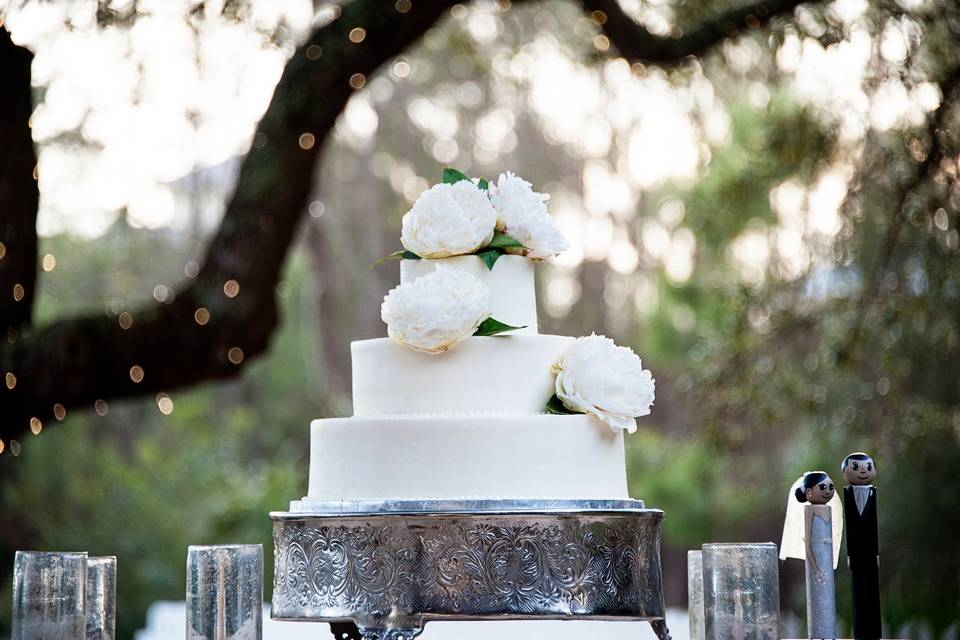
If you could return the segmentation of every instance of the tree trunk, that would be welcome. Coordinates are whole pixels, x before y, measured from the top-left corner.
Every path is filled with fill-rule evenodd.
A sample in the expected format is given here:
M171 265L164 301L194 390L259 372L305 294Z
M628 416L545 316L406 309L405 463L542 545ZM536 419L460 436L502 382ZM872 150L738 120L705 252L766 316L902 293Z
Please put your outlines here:
M0 27L0 105L0 341L5 342L16 337L22 327L30 323L37 271L37 240L36 223L39 199L39 192L34 173L37 162L29 122L32 111L31 80L31 64L34 56L27 50L14 44L7 29ZM6 381L0 381L0 390L9 385Z

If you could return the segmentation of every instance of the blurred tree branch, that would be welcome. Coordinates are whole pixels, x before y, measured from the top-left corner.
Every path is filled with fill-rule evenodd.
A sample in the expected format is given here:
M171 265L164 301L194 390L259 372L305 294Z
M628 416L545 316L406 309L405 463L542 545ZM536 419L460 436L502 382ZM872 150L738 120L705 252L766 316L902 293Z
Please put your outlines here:
M44 421L60 409L90 405L97 400L141 396L210 380L236 376L243 363L265 350L278 320L275 287L311 188L317 155L358 82L390 58L399 54L424 33L453 2L445 0L420 0L397 10L393 2L356 0L345 5L338 19L316 30L288 62L240 170L237 185L197 277L182 284L172 303L147 306L120 319L94 315L64 320L22 332L17 340L0 342L0 370L16 377L0 387L0 440L18 439L29 427L32 417ZM5 199L0 229L33 227L33 241L14 236L7 246L35 251L36 184L31 180L34 162L26 119L32 107L20 104L22 114L17 140L27 146L22 154L3 153L5 160L30 158L26 176L15 175L10 192L24 199L25 184L33 191L33 206L19 205L30 225L20 217L11 224ZM4 327L14 317L0 304ZM0 271L0 285L11 277ZM36 257L29 261L35 274ZM11 73L5 63L0 73ZM236 297L226 295L239 287ZM17 95L22 98L22 77ZM0 198L12 197L0 190Z
M5 87L0 93L0 341L6 342L8 335L15 335L21 326L30 322L35 289L37 262L37 236L36 225L39 197L37 182L33 175L37 162L28 121L32 112L31 85L31 64L34 56L26 49L14 44L8 31L0 24L0 86Z
M582 0L584 8L590 12L623 57L639 62L668 65L678 63L690 56L702 55L719 43L749 28L760 28L776 17L790 13L806 0L767 0L727 11L686 31L679 30L668 36L655 35L624 12L617 0Z
M960 94L960 67L952 70L939 84L943 98L940 104L929 117L927 129L928 147L922 160L916 163L908 179L898 190L898 197L890 211L890 216L884 236L878 250L876 263L863 286L855 308L856 314L848 339L838 351L838 359L842 362L849 360L861 337L866 318L880 297L882 281L889 268L907 218L906 211L911 201L923 187L941 171L941 162L950 154L956 154L957 150L951 145L947 135L947 122Z

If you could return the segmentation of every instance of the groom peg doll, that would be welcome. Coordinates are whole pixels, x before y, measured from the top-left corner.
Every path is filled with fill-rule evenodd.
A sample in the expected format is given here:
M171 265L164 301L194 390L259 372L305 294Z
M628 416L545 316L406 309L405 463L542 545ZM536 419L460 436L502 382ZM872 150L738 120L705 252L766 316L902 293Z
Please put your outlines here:
M848 565L851 573L854 627L853 636L858 640L878 640L881 636L881 624L879 590L879 552L877 518L877 490L871 483L877 472L873 459L864 452L849 454L842 463L842 474L846 484L844 488L844 520L846 528Z

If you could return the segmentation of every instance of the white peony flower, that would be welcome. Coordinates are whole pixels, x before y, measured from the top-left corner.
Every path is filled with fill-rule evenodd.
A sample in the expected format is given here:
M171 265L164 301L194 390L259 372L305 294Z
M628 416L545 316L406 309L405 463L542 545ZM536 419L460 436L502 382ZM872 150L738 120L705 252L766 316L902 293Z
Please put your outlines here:
M548 211L545 203L550 195L534 192L530 183L510 172L500 175L496 183L490 185L490 200L497 213L497 227L523 244L529 250L524 254L533 259L549 259L566 250L570 245L560 232Z
M433 272L398 286L386 295L381 307L381 319L387 324L389 337L418 351L435 354L448 350L474 334L481 323L491 315L490 293L486 285L465 270L439 263Z
M650 371L643 369L641 360L630 348L617 346L610 338L594 335L577 339L554 367L556 377L556 394L567 409L577 412L594 414L613 428L625 429L632 434L636 429L635 418L649 414L655 397L655 382Z
M403 216L401 241L404 248L424 258L439 258L472 253L491 242L496 225L497 217L486 192L470 181L463 180L453 184L437 184L421 194L411 209Z

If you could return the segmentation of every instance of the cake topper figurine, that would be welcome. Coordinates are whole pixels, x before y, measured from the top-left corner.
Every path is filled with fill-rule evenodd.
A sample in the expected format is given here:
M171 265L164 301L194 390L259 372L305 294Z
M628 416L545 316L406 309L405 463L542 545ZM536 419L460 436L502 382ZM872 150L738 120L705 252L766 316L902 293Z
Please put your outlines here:
M871 456L861 451L848 455L843 461L841 469L845 484L844 491L844 510L846 525L848 566L851 573L851 580L853 607L853 636L858 640L875 640L881 638L881 622L879 588L879 552L877 518L877 501L876 488L871 484L877 473L876 465Z
M842 535L842 507L831 478L824 471L812 471L804 474L791 488L788 499L780 559L798 558L806 561L807 618L808 638L836 638L836 611L834 573L839 557L839 548Z

